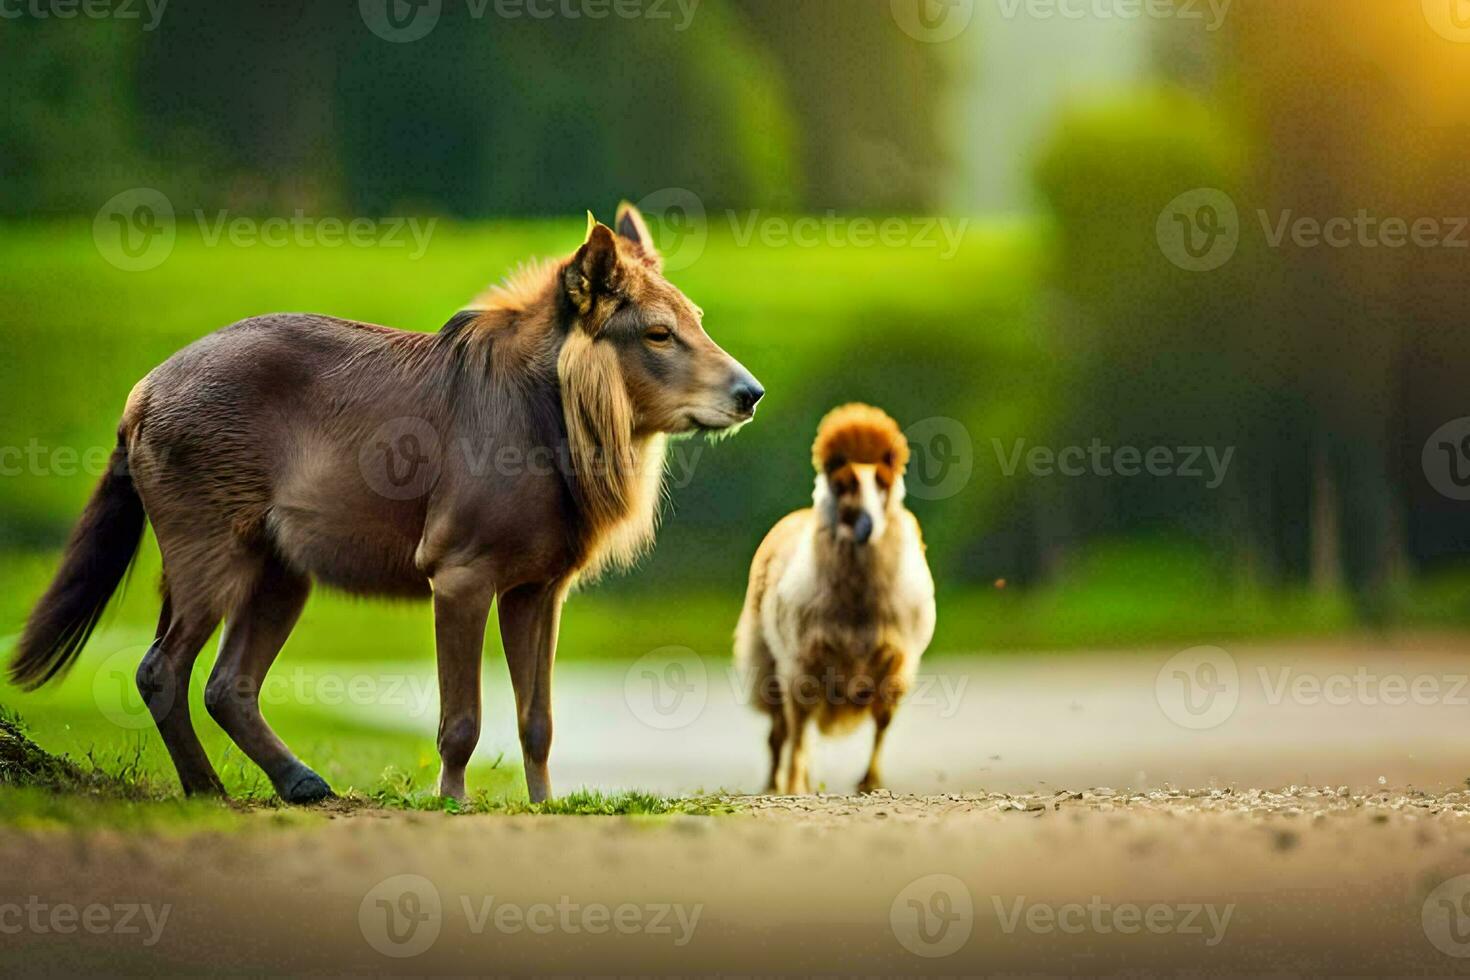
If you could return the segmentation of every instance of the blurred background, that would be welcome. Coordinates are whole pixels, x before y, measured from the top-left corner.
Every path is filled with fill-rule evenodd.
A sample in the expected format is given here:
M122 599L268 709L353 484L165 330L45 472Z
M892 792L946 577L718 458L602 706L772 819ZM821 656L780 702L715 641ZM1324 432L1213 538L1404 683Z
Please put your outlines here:
M562 659L630 659L672 645L717 662L726 655L752 552L771 523L810 497L809 443L822 412L842 400L871 400L901 420L915 445L909 504L924 525L941 598L936 653L1185 646L1193 642L1452 629L1470 624L1470 403L1464 379L1470 314L1470 5L1458 0L462 0L224 5L179 0L84 10L42 2L0 23L0 221L0 319L9 350L0 361L0 634L17 632L99 470L129 387L176 348L239 317L301 309L429 331L525 258L572 252L590 208L607 221L622 197L641 202L669 261L669 277L706 310L708 330L769 389L758 420L727 443L677 443L670 509L655 552L636 573L604 582L569 604ZM430 659L428 611L317 596L286 657ZM145 546L142 573L94 646L98 657L151 636L156 558Z

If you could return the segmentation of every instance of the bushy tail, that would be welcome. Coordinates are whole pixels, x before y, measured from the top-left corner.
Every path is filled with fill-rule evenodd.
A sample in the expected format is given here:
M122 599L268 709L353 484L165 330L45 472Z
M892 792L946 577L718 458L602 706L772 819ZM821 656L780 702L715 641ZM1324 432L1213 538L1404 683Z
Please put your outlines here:
M60 569L28 620L9 667L11 681L27 690L37 688L70 667L93 631L110 598L122 582L135 555L145 527L146 514L128 469L127 448L120 443L112 454L107 471L82 514L68 541Z

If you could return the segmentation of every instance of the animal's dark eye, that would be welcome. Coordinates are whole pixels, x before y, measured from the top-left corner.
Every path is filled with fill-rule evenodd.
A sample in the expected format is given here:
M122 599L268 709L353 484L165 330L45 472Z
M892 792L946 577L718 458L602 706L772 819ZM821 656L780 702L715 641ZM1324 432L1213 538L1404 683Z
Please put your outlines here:
M665 327L653 327L648 329L645 335L645 339L651 343L660 344L665 343L671 340L673 336L672 331Z

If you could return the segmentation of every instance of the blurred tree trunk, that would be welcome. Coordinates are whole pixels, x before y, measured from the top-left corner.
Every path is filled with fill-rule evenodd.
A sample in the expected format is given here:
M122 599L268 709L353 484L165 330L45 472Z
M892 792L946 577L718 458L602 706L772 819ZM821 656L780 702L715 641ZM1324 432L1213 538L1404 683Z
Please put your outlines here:
M1314 592L1325 595L1337 594L1342 583L1338 494L1326 447L1319 443L1314 449L1311 468L1312 488L1310 499L1311 514L1310 527L1310 580Z

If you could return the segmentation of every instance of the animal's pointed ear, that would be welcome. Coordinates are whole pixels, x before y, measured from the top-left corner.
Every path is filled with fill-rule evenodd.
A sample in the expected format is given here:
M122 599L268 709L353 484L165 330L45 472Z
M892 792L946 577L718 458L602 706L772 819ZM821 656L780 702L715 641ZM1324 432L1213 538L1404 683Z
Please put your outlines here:
M662 262L646 222L640 210L633 204L624 200L618 207L615 225L617 233L622 237L638 245L649 263L656 269L661 269Z
M572 302L584 316L592 311L598 299L613 293L620 287L623 276L614 234L610 228L598 222L589 212L588 230L586 239L566 268L564 279L564 286Z

